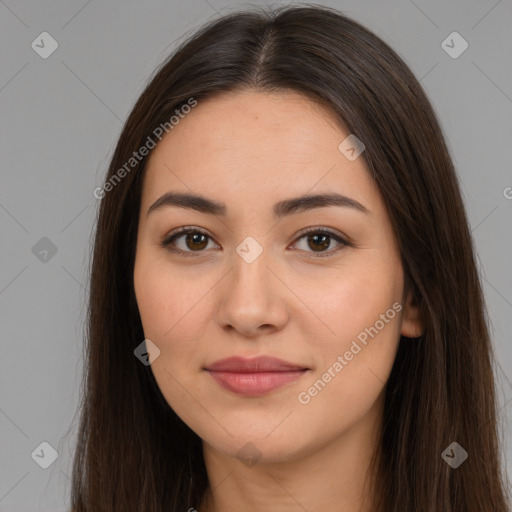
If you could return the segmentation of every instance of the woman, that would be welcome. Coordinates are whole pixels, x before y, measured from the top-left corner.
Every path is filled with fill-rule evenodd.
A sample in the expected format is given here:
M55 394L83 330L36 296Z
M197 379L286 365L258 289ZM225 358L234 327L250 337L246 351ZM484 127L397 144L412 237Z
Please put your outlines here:
M111 162L105 184L94 192L101 200L92 264L86 371L79 438L74 465L72 505L73 511L253 511L324 510L402 512L507 511L507 499L499 455L492 351L470 233L456 175L436 117L418 81L392 49L365 28L332 9L320 7L290 7L267 12L238 12L209 23L182 45L156 73L129 116Z

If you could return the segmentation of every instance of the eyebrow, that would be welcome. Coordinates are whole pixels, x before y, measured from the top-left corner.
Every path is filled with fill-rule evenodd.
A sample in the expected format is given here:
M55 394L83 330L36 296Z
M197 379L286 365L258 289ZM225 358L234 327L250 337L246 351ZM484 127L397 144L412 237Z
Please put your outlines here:
M367 208L357 201L349 197L335 193L326 194L304 195L294 198L284 200L274 204L272 211L274 216L279 218L304 211L324 207L335 206L352 208L363 213L372 215ZM210 199L203 196L189 193L184 193L169 191L156 200L148 209L147 216L154 211L167 207L173 206L197 211L202 213L220 216L225 216L227 212L226 204Z

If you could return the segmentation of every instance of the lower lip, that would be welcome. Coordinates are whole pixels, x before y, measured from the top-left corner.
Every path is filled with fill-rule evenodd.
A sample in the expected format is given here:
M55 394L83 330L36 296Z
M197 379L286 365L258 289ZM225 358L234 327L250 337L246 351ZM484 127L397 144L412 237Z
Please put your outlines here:
M208 371L215 381L224 388L235 393L246 396L260 396L282 387L297 380L305 374L308 370L294 370L292 371L269 372L247 373L242 373L222 371Z

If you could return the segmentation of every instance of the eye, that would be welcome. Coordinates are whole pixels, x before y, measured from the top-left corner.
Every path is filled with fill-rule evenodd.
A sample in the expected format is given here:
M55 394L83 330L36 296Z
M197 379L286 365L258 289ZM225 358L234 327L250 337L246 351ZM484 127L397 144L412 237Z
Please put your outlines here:
M174 253L186 256L194 256L193 252L202 252L208 245L208 239L211 238L207 233L190 226L186 226L178 229L173 232L162 241L161 246ZM184 238L184 244L181 248L176 246L175 241L181 238Z
M299 237L299 241L305 238L305 251L309 253L308 248L312 249L312 253L320 253L306 256L312 258L329 256L338 251L345 246L350 246L350 244L339 235L325 228L319 227L315 227L302 230L298 233ZM338 248L328 251L322 250L330 247L332 238L339 244Z
M204 252L204 249L208 248L208 242L213 240L208 234L198 229L191 226L186 226L177 229L171 233L161 242L161 246L172 252L185 256L194 256L194 253ZM299 249L305 252L319 253L306 257L322 257L329 256L338 251L345 246L351 245L339 235L325 228L317 227L302 229L298 234L298 241L305 239L306 245L306 249ZM327 251L323 250L331 246L332 238L338 243L340 247ZM176 242L183 238L183 244L180 248ZM313 251L308 251L309 247Z

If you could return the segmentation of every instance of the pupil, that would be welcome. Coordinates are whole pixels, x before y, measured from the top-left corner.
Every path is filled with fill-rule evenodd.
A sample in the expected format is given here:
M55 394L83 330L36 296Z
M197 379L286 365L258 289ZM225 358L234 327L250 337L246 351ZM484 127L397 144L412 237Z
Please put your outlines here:
M205 243L206 235L205 235L198 233L188 233L187 236L186 240L187 242L187 246L191 249L195 248L198 249L202 249L206 247L207 243ZM189 243L192 240L193 247L190 246ZM202 242L198 239L203 238ZM200 245L199 247L197 244L198 242Z
M326 248L330 245L329 244L327 240L329 237L329 235L323 234L314 234L316 235L311 235L309 238L309 240L314 239L315 241L314 243L318 243L321 245L321 248ZM316 242L316 240L316 239L320 237L323 240L320 242ZM314 247L310 247L313 248L314 250Z

